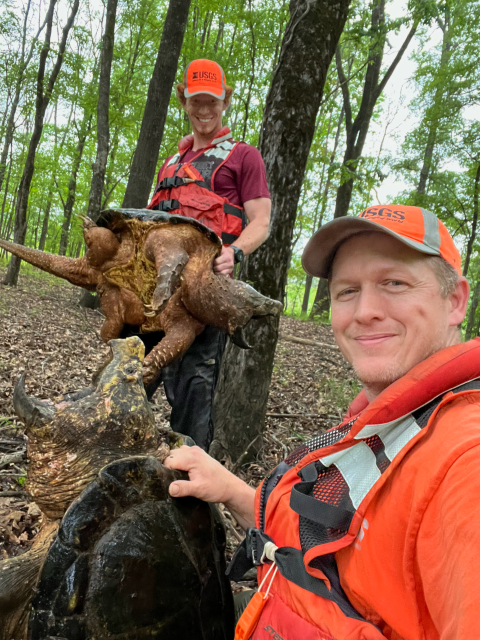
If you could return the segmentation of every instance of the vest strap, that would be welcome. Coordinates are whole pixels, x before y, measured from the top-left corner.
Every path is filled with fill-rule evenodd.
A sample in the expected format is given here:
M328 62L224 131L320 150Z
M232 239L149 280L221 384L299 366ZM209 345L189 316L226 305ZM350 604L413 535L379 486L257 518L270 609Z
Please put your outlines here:
M157 184L156 191L159 191L164 189L168 189L176 187L183 186L185 182L184 178L177 175L171 177L167 177L162 180Z
M179 201L175 199L170 199L172 200L163 200L159 202L157 206L157 210L167 212L178 209L180 205Z

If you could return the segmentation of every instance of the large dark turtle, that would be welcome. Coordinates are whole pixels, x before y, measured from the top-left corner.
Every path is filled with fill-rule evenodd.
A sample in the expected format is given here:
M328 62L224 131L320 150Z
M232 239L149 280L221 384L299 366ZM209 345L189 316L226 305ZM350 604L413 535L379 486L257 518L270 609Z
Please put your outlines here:
M121 638L132 640L137 637L182 637L183 629L202 629L191 633L192 638L229 638L231 601L224 575L224 536L221 525L209 505L196 500L172 499L167 492L170 481L180 475L161 464L172 447L193 443L191 439L157 428L142 382L143 344L137 336L124 340L110 340L112 356L99 376L96 385L65 396L55 403L26 396L23 377L16 386L13 400L16 412L25 421L29 464L25 486L43 512L43 526L31 549L22 556L0 561L0 640L25 640L29 608L35 586L42 570L32 623L32 638ZM143 625L149 632L134 631ZM117 633L116 620L124 631ZM163 628L171 635L163 636Z
M211 506L195 498L173 499L168 494L168 484L184 474L166 468L153 457L131 457L107 465L67 511L43 567L33 604L29 627L29 640L44 640L51 637L72 640L104 640L112 638L139 640L146 638L172 640L224 640L234 637L233 600L229 582L225 575L225 535L223 527Z
M282 307L280 302L264 297L247 284L213 272L213 262L220 252L222 243L215 233L199 222L191 218L143 209L113 209L103 212L97 224L84 217L83 231L88 250L84 257L75 259L45 253L0 239L0 247L43 270L66 279L74 284L99 293L106 318L101 334L104 341L119 337L125 324L137 327L140 333L163 331L165 336L146 357L143 374L146 384L154 379L159 369L182 356L206 325L212 325L228 333L237 345L248 348L242 334L243 327L254 317L280 314Z

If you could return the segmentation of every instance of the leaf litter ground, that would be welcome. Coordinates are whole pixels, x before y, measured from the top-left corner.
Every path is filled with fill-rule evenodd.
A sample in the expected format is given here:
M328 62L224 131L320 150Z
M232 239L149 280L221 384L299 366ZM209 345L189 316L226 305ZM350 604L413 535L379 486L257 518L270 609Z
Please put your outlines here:
M0 558L19 555L29 549L41 523L41 512L23 490L24 477L28 463L24 456L25 440L23 426L14 414L12 403L13 388L20 376L25 372L27 393L38 397L54 399L59 395L88 385L93 374L109 352L98 335L104 319L100 311L78 307L79 289L63 281L23 265L18 287L11 288L0 285ZM280 323L280 337L277 347L267 412L265 433L262 447L255 461L240 465L228 461L227 465L252 486L257 486L265 475L301 443L339 422L344 411L359 389L352 370L336 348L330 326L283 317ZM160 390L154 398L154 409L158 426L167 426L170 408ZM228 535L228 556L242 538L242 532L224 509ZM292 342L292 337L329 345L334 348ZM252 586L252 581L245 581L238 588ZM0 280L6 272L0 268Z

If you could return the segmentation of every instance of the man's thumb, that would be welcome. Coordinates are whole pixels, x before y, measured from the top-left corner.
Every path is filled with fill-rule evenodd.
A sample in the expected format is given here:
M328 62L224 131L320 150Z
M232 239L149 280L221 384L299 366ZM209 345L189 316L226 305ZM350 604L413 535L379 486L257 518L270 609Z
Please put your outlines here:
M178 481L170 484L169 488L169 492L172 497L183 497L189 495L187 488L187 484L191 484L187 481Z

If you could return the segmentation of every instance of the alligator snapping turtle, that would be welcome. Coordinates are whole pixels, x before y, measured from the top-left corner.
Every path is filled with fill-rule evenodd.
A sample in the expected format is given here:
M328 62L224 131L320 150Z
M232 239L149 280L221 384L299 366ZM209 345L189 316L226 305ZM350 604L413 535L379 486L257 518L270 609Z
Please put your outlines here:
M143 345L138 337L110 341L112 357L99 376L97 386L64 396L57 404L28 397L25 392L23 377L16 386L13 400L16 412L25 421L28 438L27 453L30 461L25 484L44 514L43 526L31 549L20 557L0 561L0 640L25 640L29 623L29 640L43 640L52 637L74 640L121 638L132 640L146 637L164 639L189 637L210 640L225 640L233 636L233 608L231 591L225 573L225 533L213 506L194 499L172 499L167 491L170 482L185 475L161 465L171 447L189 442L182 435L158 431L142 382ZM30 610L35 584L37 591Z
M243 338L242 329L254 317L279 314L282 308L281 303L263 296L247 284L213 272L213 262L220 252L222 243L215 233L199 222L191 218L143 209L113 209L102 212L97 224L87 218L83 218L83 233L88 250L85 256L76 259L45 253L0 239L0 247L43 270L68 280L73 284L99 293L106 319L100 334L105 342L119 337L125 324L139 327L139 333L162 331L166 335L146 357L143 371L144 383L151 382L161 368L183 355L196 337L209 324L229 333L236 344L244 348L250 347Z

